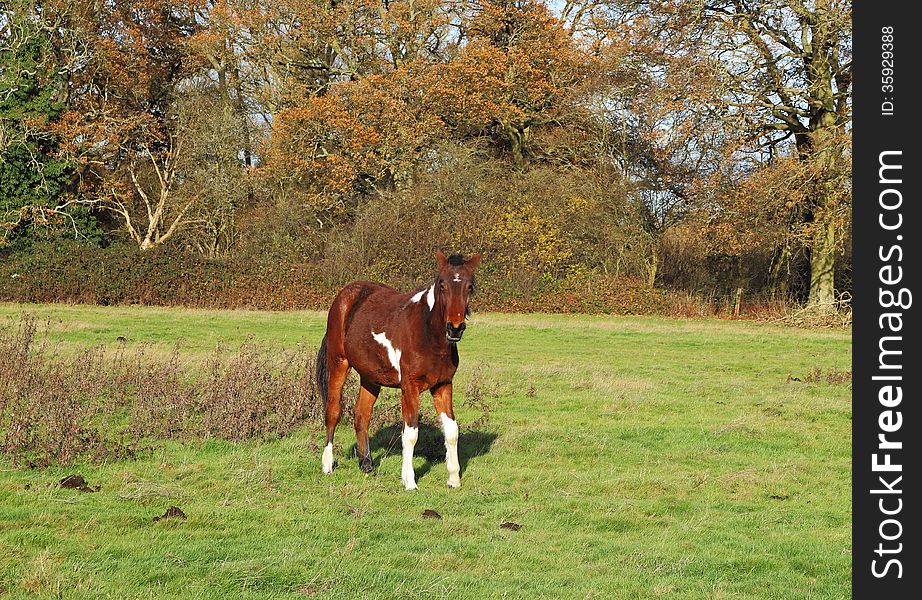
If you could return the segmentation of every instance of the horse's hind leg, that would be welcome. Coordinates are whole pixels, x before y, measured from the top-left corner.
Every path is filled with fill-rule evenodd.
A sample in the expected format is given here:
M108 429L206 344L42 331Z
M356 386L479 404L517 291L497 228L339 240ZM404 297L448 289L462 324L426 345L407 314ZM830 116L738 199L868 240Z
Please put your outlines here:
M354 410L354 422L357 444L357 451L360 467L362 471L369 473L373 470L368 433L373 406L380 392L380 386L362 380Z
M432 390L434 404L443 428L446 450L446 465L448 473L447 485L451 488L461 487L460 468L458 453L459 429L453 413L452 384L446 383Z
M349 369L349 365L345 358L333 359L329 357L328 362L329 373L328 378L328 395L325 419L327 432L326 443L322 457L322 464L323 472L329 474L333 469L333 448L332 444L335 430L341 415L341 400L342 390Z

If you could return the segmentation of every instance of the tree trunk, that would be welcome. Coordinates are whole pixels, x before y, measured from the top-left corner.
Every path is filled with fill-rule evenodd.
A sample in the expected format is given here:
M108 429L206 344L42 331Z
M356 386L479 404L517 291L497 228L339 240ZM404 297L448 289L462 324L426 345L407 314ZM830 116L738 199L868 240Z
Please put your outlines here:
M515 166L519 168L523 167L525 164L526 147L530 136L530 126L526 125L505 124L504 128L510 144L510 148Z
M831 0L817 0L815 7L815 21L810 24L811 42L803 46L807 81L810 91L812 109L809 121L809 133L806 137L807 159L814 161L816 180L813 187L813 204L812 211L814 229L810 254L810 288L808 305L824 311L835 311L835 296L836 228L834 211L835 193L832 188L836 170L842 158L842 149L836 143L837 119L837 108L833 86L836 76L836 66L830 63L835 34L831 31L827 16L831 8Z
M790 271L791 256L789 243L786 239L784 246L778 251L770 268L770 286L772 297L784 301L789 299L789 274L784 271Z
M233 100L233 108L240 122L243 147L243 158L245 167L249 168L253 166L252 153L253 155L252 142L250 132L250 126L245 105L243 99L243 95L242 82L239 74L239 70L235 68L233 71L235 92ZM248 189L248 197L252 192Z
M809 305L825 310L831 311L835 309L835 287L834 283L835 263L835 224L829 219L824 223L818 224L813 240L810 259L810 280Z
M648 285L650 288L654 288L656 279L658 272L659 255L658 248L658 238L654 238L651 247L650 267L648 271Z
M836 227L833 213L834 195L830 181L841 153L834 145L834 125L831 121L834 116L826 110L811 124L815 127L807 137L808 143L801 149L801 160L812 161L816 179L812 187L812 224L815 229L812 235L810 254L810 287L808 305L830 311L835 310L834 303L835 297Z

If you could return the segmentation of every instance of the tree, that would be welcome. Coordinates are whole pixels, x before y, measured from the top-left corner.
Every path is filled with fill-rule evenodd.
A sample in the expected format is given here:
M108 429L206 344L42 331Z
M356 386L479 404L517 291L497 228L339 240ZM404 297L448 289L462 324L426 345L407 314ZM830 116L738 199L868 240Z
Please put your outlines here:
M200 27L195 18L196 1L162 0L126 0L106 3L84 2L70 9L71 25L93 51L83 68L70 74L68 89L73 90L59 128L66 143L64 148L78 167L79 185L74 203L105 209L120 221L123 229L143 251L169 241L185 224L192 205L175 194L179 184L178 167L187 142L177 134L176 102L181 93L180 87L201 72L201 64L187 52L187 43Z
M237 241L237 214L247 203L250 195L249 172L241 162L241 135L240 116L235 101L226 97L224 89L210 86L200 90L188 90L178 102L176 134L179 140L183 140L184 150L177 158L177 170L182 181L175 191L177 205L190 206L184 216L186 229L184 237L200 253L211 258L225 255Z
M24 241L35 228L50 226L63 229L78 237L86 238L97 234L95 219L84 210L66 206L64 198L72 187L73 163L59 156L59 137L53 128L65 109L66 90L63 74L73 66L75 56L55 56L55 43L62 51L68 33L61 30L61 18L53 9L46 9L27 2L4 3L4 11L0 18L0 191L0 246L19 240Z
M451 112L441 114L444 121L471 124L483 119L495 146L508 152L516 166L523 167L531 149L533 133L541 127L575 123L573 118L579 111L578 102L588 96L587 87L595 72L592 58L569 33L563 21L556 18L544 4L533 0L492 0L485 2L470 24L470 39L457 58L435 72L437 79L432 95L436 110L447 106Z
M804 164L810 188L792 215L791 227L807 231L810 275L809 304L818 307L832 307L835 299L835 259L837 251L837 232L843 229L848 214L847 195L842 193L843 174L848 172L847 136L851 115L851 0L680 0L665 2L628 2L621 6L621 15L628 14L648 31L647 39L657 41L661 53L687 72L692 64L709 83L710 93L692 96L681 100L693 113L713 115L736 140L728 145L728 159L740 162L755 154L754 168L778 156L792 154Z
M802 204L801 222L810 229L810 282L809 301L811 305L831 307L835 300L835 281L836 233L846 218L848 207L841 202L839 181L846 167L846 130L851 118L851 0L822 0L801 2L716 2L704 4L702 14L715 26L712 35L726 34L744 46L724 44L723 49L737 52L734 62L725 61L728 89L735 98L741 124L762 147L774 151L786 140L793 137L797 156L810 172L808 197ZM758 67L750 74L741 64L743 60Z
M288 93L301 100L293 100L274 117L267 170L284 189L300 189L303 197L323 211L350 213L362 195L388 193L411 183L422 161L433 161L440 141L449 138L461 141L477 138L486 139L498 154L511 157L514 165L522 168L533 152L533 132L544 127L559 127L581 111L577 100L584 95L592 60L543 4L530 0L484 2L475 13L453 12L451 3L391 3L367 13L368 2L356 2L335 33L321 34L323 27L315 28L308 48L334 48L334 57L317 67L337 76L321 87L314 78L293 84ZM460 31L453 37L447 34L452 24Z

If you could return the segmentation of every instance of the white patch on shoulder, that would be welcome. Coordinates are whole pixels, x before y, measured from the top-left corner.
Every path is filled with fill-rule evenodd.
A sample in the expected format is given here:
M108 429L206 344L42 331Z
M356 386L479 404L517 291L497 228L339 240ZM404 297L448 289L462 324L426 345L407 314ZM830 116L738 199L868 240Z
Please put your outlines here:
M428 289L427 298L427 303L430 310L433 310L435 302L435 283Z
M401 350L395 349L390 340L386 336L385 332L376 333L372 330L372 337L387 350L388 359L395 370L396 370L398 378L398 383L401 379L401 371L400 366Z
M331 442L325 448L322 457L322 468L324 473L327 474L332 473L333 469L333 447Z
M459 274L456 273L454 276L453 281L456 282L460 282L462 281Z
M428 291L425 289L418 292L414 295L411 297L410 302L413 303L418 303L426 293Z

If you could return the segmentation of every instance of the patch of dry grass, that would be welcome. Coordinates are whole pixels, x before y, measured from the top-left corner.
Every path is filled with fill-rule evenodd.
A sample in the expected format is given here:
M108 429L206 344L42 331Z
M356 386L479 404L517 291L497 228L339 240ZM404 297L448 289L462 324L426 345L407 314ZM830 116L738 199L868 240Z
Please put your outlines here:
M271 351L247 341L234 354L218 347L196 371L185 366L177 350L171 354L150 351L145 345L130 350L122 343L113 350L100 346L87 347L79 352L60 353L33 317L23 317L18 323L0 329L0 428L0 452L14 461L32 466L70 463L80 458L95 461L133 456L155 439L217 438L234 441L282 437L320 413L322 405L314 379L314 352Z

